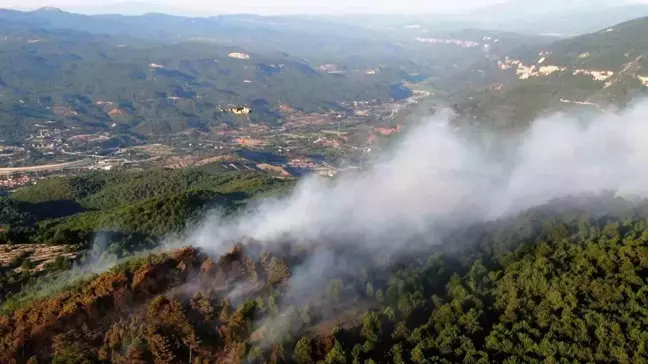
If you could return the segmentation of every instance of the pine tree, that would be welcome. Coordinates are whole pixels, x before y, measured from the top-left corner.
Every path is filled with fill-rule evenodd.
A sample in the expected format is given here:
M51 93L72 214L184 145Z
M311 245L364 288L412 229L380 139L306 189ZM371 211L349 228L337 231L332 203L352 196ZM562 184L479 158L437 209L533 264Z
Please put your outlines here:
M346 355L344 350L342 346L339 342L340 341L335 340L335 343L333 347L329 352L326 357L326 363L331 364L337 363L341 364L345 364L346 362Z

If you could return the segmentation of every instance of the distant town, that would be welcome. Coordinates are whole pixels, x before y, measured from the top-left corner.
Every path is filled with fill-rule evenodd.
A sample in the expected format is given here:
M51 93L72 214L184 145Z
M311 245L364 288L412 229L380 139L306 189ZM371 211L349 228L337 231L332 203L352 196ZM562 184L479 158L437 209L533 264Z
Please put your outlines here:
M398 102L380 103L375 101L353 102L343 105L343 112L307 113L295 110L288 105L280 105L281 112L287 116L276 127L250 122L250 114L255 111L246 105L221 109L234 114L241 121L235 126L224 124L208 133L190 129L183 132L145 141L131 138L126 146L113 143L118 134L109 132L84 134L74 127L66 128L55 122L36 125L36 130L19 145L0 145L0 189L7 191L37 183L40 179L54 175L64 175L94 170L139 169L154 167L174 169L209 165L228 170L264 172L282 178L295 177L315 173L325 176L334 176L341 170L356 168L378 148L383 140L403 131L405 126L399 121L422 100L430 100L432 93L425 91L415 91L412 97Z

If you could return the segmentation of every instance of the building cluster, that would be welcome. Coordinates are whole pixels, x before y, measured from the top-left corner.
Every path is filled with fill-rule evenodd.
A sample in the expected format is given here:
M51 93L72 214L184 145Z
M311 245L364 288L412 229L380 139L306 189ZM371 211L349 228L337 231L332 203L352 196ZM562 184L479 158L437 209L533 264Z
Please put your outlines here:
M16 177L9 177L5 179L0 179L0 188L11 189L21 187L29 184L33 181L31 177L27 175L22 175L24 176Z
M251 113L252 109L247 107L241 106L243 107L225 108L220 108L219 111L222 112L229 112L238 115L247 115Z

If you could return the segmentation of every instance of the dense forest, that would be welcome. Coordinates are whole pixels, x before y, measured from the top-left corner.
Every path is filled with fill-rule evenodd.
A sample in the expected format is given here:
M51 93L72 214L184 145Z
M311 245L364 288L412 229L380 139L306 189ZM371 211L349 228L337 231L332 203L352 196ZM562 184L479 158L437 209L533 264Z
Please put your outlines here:
M605 195L556 201L506 219L461 228L445 236L443 244L431 246L411 244L412 248L390 257L352 244L300 244L289 242L271 246L249 241L237 245L227 254L217 257L193 247L129 260L98 276L89 276L71 285L61 287L52 296L5 303L0 321L0 358L2 362L116 363L235 363L239 362L292 363L507 363L648 362L648 204ZM315 270L313 260L326 255L333 261Z
M172 170L155 169L146 171L98 172L69 177L51 178L15 192L9 197L0 197L0 242L24 243L29 242L52 242L60 244L90 240L96 231L107 230L125 234L140 234L155 237L182 230L188 222L198 217L202 211L218 207L227 212L245 204L248 200L282 192L294 184L289 180L281 180L262 174L239 172L212 172L198 169Z
M184 170L165 170L94 172L77 176L49 178L29 187L17 191L9 197L0 197L0 255L4 246L9 248L21 244L47 244L53 246L65 246L65 251L74 252L73 258L60 256L35 271L28 253L12 254L11 260L0 265L0 304L12 298L22 299L24 292L49 286L50 280L71 267L131 256L158 246L168 235L181 232L193 223L198 222L203 214L216 208L227 215L252 200L284 193L295 183L291 180L283 180L256 173L211 171L208 167Z

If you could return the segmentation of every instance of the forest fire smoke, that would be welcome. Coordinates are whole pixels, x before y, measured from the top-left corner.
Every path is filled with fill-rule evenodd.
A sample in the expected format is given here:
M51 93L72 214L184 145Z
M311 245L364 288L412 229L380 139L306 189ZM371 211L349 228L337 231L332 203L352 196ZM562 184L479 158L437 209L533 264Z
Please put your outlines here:
M285 288L282 312L274 319L257 323L260 331L266 333L261 345L272 344L272 338L291 333L289 319L295 315L291 310L308 302L316 302L314 309L321 319L332 317L331 308L362 300L363 294L353 289L340 291L338 300L332 301L326 297L334 281L356 275L361 267L373 267L446 240L447 234L463 226L505 217L562 197L612 191L624 196L648 194L648 175L643 168L648 162L648 125L642 117L648 113L648 104L644 103L620 115L604 115L585 124L565 116L557 115L536 121L517 144L508 148L505 159L492 157L478 142L456 134L447 122L448 114L434 116L409 132L398 146L365 171L344 175L334 180L315 177L303 179L289 196L263 201L234 216L224 216L216 211L190 233L185 243L198 247L215 256L224 254L235 244L251 239L269 251L280 249L288 242L292 249L306 248L306 257L292 266L289 282ZM249 295L244 284L229 288L240 298Z
M435 116L408 134L396 148L367 171L342 176L334 181L316 177L304 179L288 197L267 200L233 217L224 217L216 212L207 218L200 227L190 234L189 242L217 254L222 253L234 243L248 237L267 245L279 241L292 241L299 243L326 241L345 241L375 249L399 250L414 237L426 236L434 241L434 228L497 218L565 196L610 190L626 196L631 194L643 196L648 192L648 177L643 168L648 162L648 124L643 120L648 111L648 104L643 103L619 115L605 115L584 124L565 116L558 115L538 120L531 127L517 147L511 149L506 160L495 160L469 140L462 139L446 126L447 114Z

